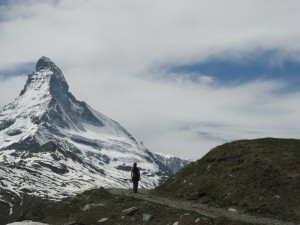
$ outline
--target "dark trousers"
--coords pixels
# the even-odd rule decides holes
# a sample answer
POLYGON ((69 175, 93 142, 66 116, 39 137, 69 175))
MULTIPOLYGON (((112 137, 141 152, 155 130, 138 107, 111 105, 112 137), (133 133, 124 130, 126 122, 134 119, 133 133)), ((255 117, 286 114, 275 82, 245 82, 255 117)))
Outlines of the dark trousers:
POLYGON ((138 182, 140 181, 133 181, 133 189, 134 193, 137 193, 138 186, 138 182))

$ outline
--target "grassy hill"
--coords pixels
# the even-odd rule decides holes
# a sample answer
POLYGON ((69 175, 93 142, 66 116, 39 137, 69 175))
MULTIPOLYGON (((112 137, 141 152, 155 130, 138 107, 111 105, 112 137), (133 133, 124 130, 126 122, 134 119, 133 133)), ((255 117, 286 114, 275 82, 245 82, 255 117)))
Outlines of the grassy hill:
POLYGON ((180 199, 185 199, 199 202, 222 208, 232 208, 247 213, 259 215, 265 217, 280 219, 284 221, 300 221, 300 140, 290 139, 283 139, 266 138, 262 139, 237 141, 219 146, 213 149, 201 159, 192 163, 175 175, 169 179, 161 186, 155 189, 155 194, 162 196, 180 199))

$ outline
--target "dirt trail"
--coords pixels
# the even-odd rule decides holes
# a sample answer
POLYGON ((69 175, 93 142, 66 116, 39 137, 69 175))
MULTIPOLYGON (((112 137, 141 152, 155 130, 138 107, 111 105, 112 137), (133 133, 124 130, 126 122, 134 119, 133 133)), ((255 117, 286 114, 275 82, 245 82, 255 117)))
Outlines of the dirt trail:
POLYGON ((166 198, 155 196, 149 194, 149 190, 145 189, 139 189, 139 194, 135 194, 129 189, 125 189, 111 188, 107 190, 113 194, 128 196, 140 199, 147 201, 156 203, 169 206, 170 207, 182 209, 196 212, 200 214, 211 218, 224 217, 237 221, 241 221, 250 223, 254 224, 275 225, 298 225, 290 222, 285 222, 273 219, 263 218, 253 216, 236 211, 237 212, 232 212, 228 210, 218 208, 210 207, 206 205, 198 203, 196 204, 191 202, 185 201, 181 201, 171 200, 166 198))

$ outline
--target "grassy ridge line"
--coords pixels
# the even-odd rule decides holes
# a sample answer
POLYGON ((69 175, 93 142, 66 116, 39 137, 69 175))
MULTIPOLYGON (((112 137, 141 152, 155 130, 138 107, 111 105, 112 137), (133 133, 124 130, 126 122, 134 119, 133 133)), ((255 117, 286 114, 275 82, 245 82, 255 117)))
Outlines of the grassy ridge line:
POLYGON ((185 168, 169 179, 155 190, 156 195, 173 199, 194 201, 198 203, 206 204, 218 208, 233 208, 239 211, 252 215, 296 223, 300 222, 300 140, 294 139, 262 138, 264 139, 244 140, 236 141, 216 147, 199 160, 191 163, 185 168))

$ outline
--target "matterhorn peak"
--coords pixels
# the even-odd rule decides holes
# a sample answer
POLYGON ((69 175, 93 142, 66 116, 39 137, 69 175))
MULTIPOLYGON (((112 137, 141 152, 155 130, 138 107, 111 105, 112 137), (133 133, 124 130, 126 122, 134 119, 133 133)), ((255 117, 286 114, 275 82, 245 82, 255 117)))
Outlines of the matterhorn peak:
POLYGON ((67 93, 69 89, 69 87, 62 72, 55 64, 52 60, 44 56, 37 61, 36 66, 36 71, 31 74, 28 75, 28 78, 25 86, 23 90, 21 91, 20 96, 22 95, 29 90, 35 89, 35 91, 37 91, 37 87, 48 86, 49 91, 53 95, 59 95, 62 93, 67 93))
POLYGON ((51 59, 47 58, 49 57, 42 56, 37 62, 36 65, 36 69, 37 71, 45 68, 50 68, 56 66, 51 59))
POLYGON ((166 158, 151 152, 142 145, 138 143, 132 135, 118 123, 98 112, 84 102, 77 100, 68 90, 68 85, 60 69, 48 57, 43 57, 38 60, 35 71, 29 75, 21 95, 12 102, 4 107, 0 114, 0 202, 7 202, 11 212, 18 213, 18 209, 24 202, 23 196, 35 196, 39 198, 59 199, 83 190, 94 188, 98 186, 107 187, 131 187, 130 178, 130 171, 133 162, 138 162, 143 178, 142 187, 153 188, 174 173, 174 168, 178 170, 189 162, 175 158, 166 158))
POLYGON ((49 70, 53 72, 57 75, 57 74, 63 77, 62 72, 50 58, 43 56, 37 61, 36 66, 36 71, 47 70, 49 70))

